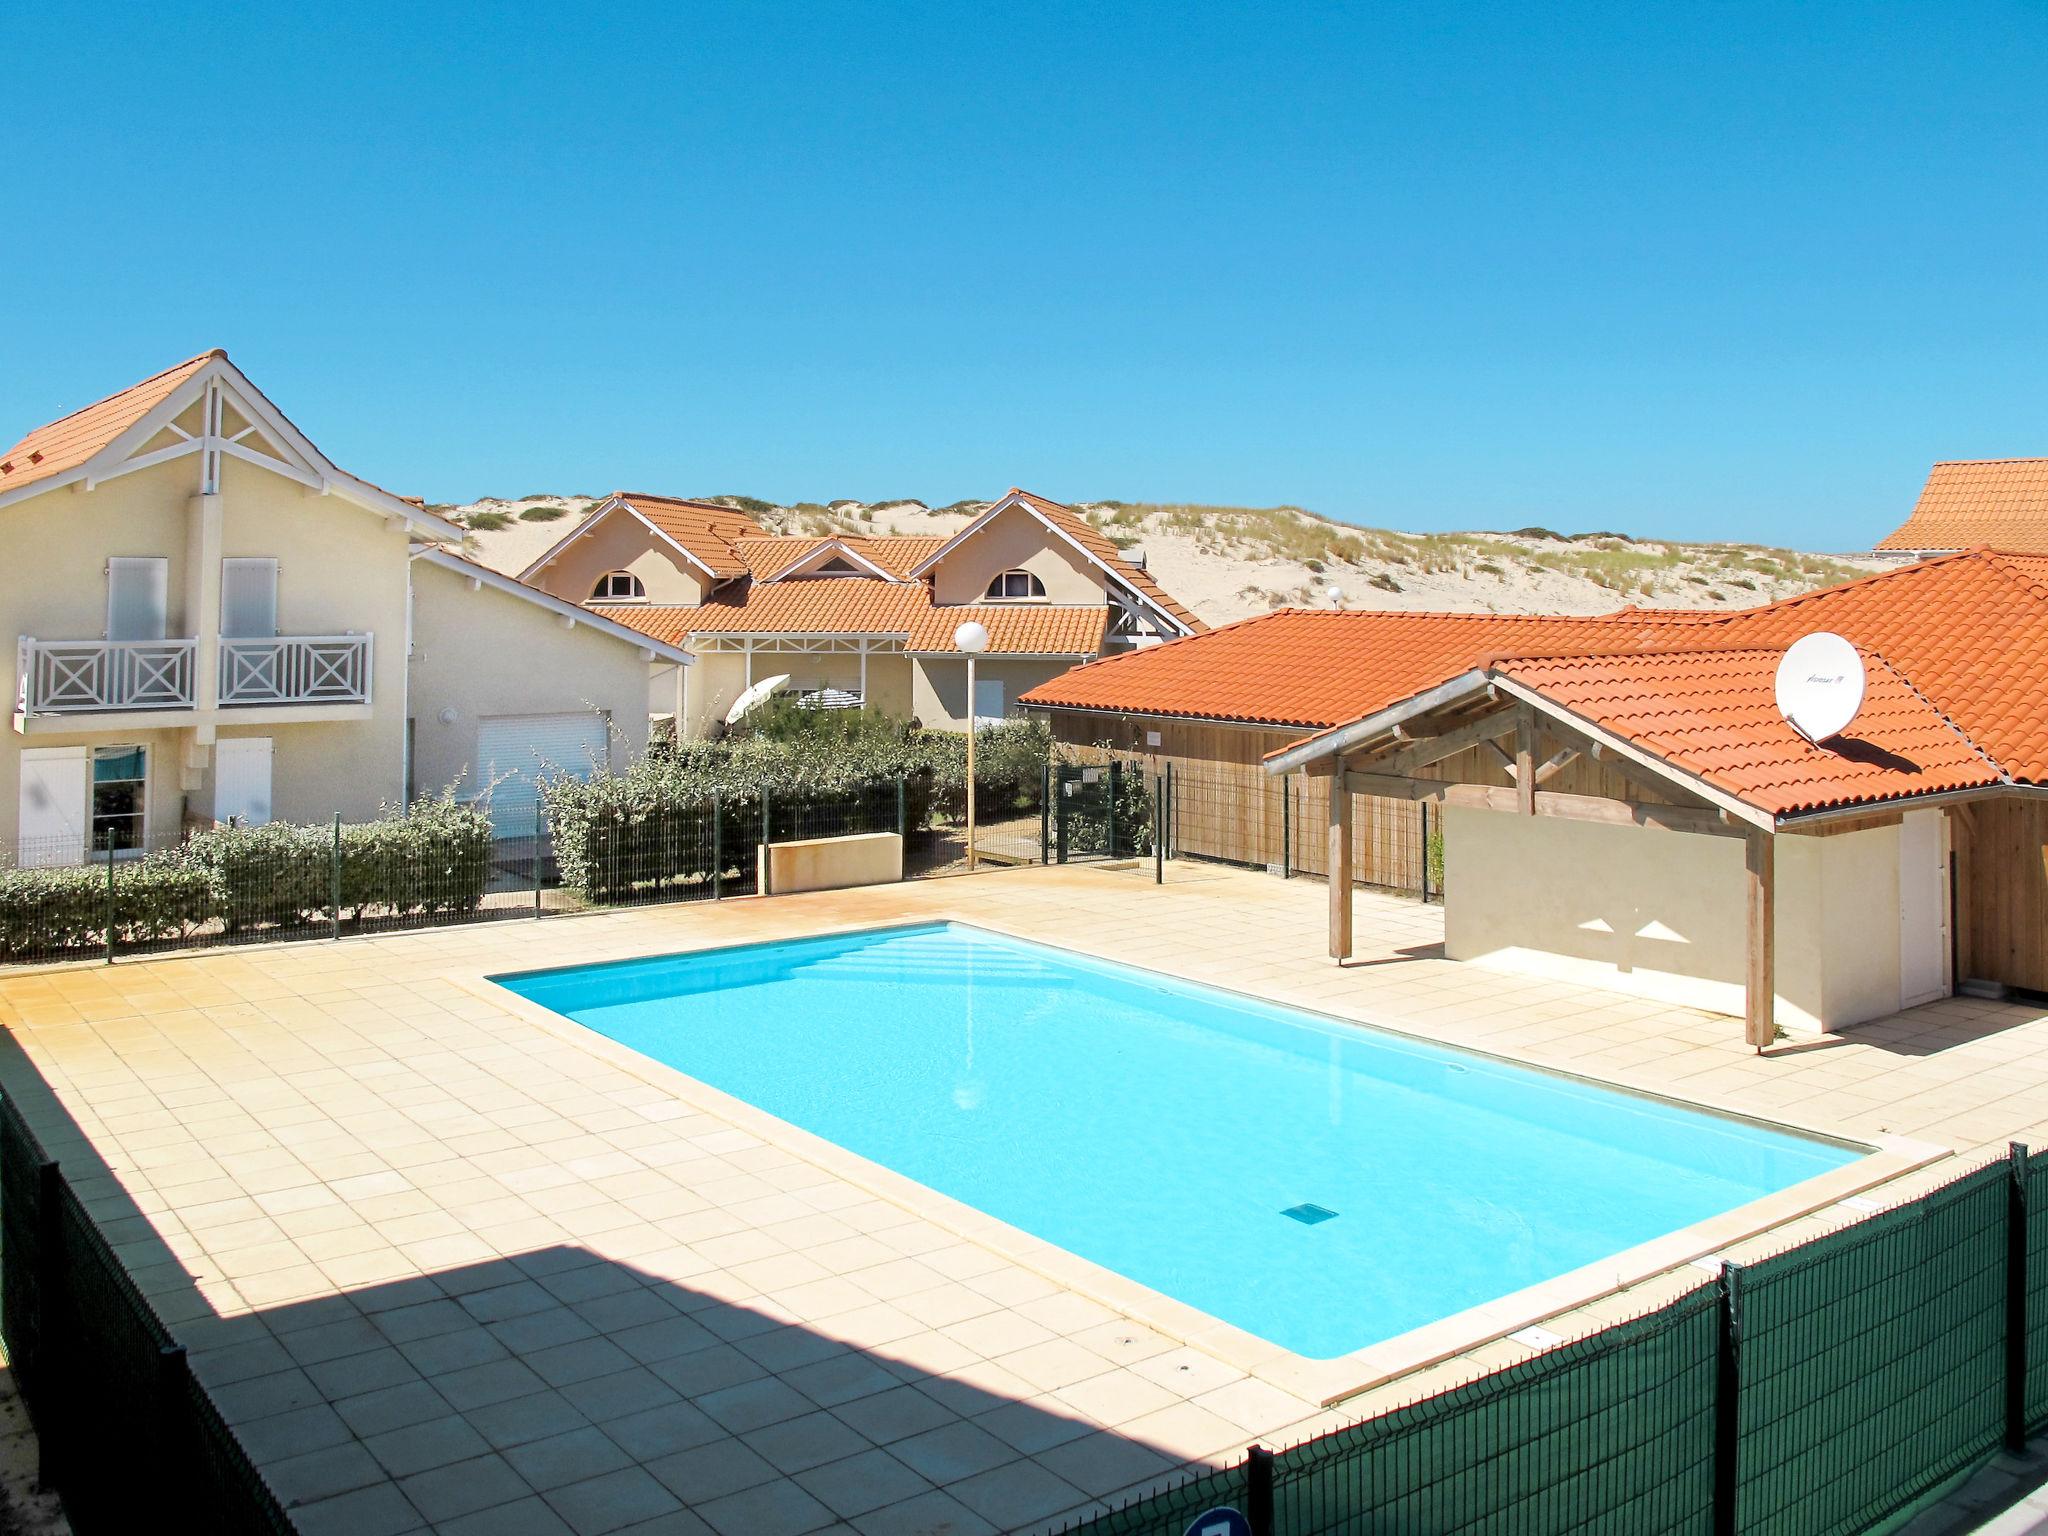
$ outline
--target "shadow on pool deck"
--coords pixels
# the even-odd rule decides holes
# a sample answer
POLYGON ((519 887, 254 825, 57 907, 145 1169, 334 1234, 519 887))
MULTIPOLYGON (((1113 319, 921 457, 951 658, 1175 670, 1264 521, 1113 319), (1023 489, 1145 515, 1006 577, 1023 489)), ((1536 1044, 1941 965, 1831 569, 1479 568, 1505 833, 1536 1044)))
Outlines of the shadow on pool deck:
MULTIPOLYGON (((759 1536, 829 1530, 936 1536, 1034 1529, 1167 1478, 1180 1458, 1135 1439, 974 1384, 976 1360, 957 1368, 898 1359, 566 1244, 223 1317, 13 1041, 0 1042, 0 1079, 118 1256, 189 1355, 193 1372, 304 1536, 394 1536, 411 1531, 517 1533, 759 1536)), ((67 1453, 73 1476, 100 1480, 137 1471, 121 1446, 83 1443, 67 1453)))

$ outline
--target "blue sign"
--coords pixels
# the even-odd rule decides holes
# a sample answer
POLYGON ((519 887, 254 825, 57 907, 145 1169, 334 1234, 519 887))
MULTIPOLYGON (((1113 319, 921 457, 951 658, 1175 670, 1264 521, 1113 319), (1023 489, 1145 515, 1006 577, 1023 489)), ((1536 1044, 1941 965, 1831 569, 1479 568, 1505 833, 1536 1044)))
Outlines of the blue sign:
POLYGON ((1186 1529, 1184 1536, 1252 1536, 1250 1523, 1244 1515, 1233 1507, 1216 1507, 1197 1516, 1186 1529))

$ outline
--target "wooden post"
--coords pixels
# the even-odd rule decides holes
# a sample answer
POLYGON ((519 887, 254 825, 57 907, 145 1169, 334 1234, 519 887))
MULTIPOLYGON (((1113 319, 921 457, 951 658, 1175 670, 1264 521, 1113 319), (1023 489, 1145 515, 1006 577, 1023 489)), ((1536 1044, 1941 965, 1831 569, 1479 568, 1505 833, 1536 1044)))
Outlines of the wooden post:
POLYGON ((1537 729, 1535 712, 1525 704, 1516 711, 1515 775, 1518 813, 1532 816, 1535 812, 1536 774, 1535 760, 1537 729))
POLYGON ((1976 971, 1973 938, 1972 884, 1975 837, 1974 808, 1966 803, 1951 805, 1948 814, 1951 848, 1949 890, 1951 918, 1951 990, 1957 990, 1976 971))
POLYGON ((1340 765, 1339 770, 1329 778, 1327 870, 1329 913, 1329 954, 1340 961, 1348 957, 1352 943, 1352 797, 1340 765))
POLYGON ((1745 1003, 1745 1041, 1759 1051, 1775 1039, 1774 833, 1752 829, 1745 838, 1746 934, 1745 1003))

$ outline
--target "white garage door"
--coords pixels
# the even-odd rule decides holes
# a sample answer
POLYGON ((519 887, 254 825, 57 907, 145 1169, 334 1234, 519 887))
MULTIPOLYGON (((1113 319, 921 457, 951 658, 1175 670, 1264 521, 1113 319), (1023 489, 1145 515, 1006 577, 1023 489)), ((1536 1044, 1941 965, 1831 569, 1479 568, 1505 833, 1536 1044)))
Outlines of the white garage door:
POLYGON ((538 779, 544 774, 562 773, 585 780, 608 760, 608 723, 603 713, 587 712, 495 717, 479 721, 477 762, 479 786, 490 786, 490 814, 496 834, 502 837, 531 837, 535 826, 538 779))

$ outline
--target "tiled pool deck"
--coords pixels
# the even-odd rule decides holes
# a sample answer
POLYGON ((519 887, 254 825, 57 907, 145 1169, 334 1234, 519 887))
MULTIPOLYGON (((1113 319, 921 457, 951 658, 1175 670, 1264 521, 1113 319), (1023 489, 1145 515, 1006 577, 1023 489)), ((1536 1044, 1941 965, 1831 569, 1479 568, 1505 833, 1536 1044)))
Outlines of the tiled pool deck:
MULTIPOLYGON (((305 1533, 721 1532, 965 1533, 1035 1528, 1153 1483, 1183 1463, 1289 1441, 1526 1354, 1501 1339, 1325 1411, 1282 1372, 1248 1371, 1158 1332, 854 1180, 753 1120, 737 1125, 586 1042, 478 991, 478 974, 779 937, 848 925, 953 916, 1049 942, 1699 1102, 1966 1150, 2016 1137, 2048 1144, 2048 1014, 1959 998, 1757 1059, 1741 1044, 1739 1022, 1573 986, 1497 975, 1439 959, 1439 911, 1362 897, 1357 960, 1340 970, 1323 958, 1320 885, 1184 868, 1162 889, 1144 872, 1069 868, 534 923, 523 922, 0 977, 0 1085, 14 1095, 192 1355, 194 1366, 305 1533)), ((1699 1275, 1643 1283, 1547 1323, 1566 1336, 1642 1310, 1699 1275)), ((1853 1217, 1831 1209, 1758 1239, 1757 1252, 1853 1217)), ((1890 1186, 1903 1194, 1944 1173, 1939 1166, 1890 1186)))

